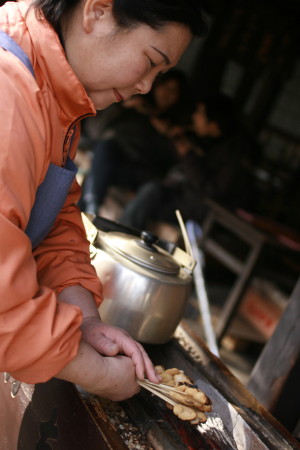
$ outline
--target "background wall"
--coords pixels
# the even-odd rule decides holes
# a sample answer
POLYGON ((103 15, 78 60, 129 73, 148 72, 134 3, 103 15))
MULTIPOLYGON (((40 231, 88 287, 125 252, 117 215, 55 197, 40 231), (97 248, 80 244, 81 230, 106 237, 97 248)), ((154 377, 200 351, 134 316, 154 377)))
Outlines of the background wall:
POLYGON ((300 230, 300 215, 298 205, 300 198, 300 192, 298 180, 300 173, 300 31, 299 23, 300 15, 300 2, 295 0, 286 1, 252 0, 213 0, 207 12, 209 28, 209 33, 203 42, 191 48, 187 60, 193 91, 196 97, 211 92, 224 92, 233 98, 244 121, 257 137, 262 144, 262 156, 260 164, 255 171, 255 183, 260 194, 256 210, 266 216, 300 230))

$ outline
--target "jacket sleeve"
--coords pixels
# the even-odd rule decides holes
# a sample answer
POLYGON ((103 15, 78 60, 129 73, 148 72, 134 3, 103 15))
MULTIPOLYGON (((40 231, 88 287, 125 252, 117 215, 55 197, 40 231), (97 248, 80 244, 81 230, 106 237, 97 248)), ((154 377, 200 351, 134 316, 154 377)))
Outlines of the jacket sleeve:
POLYGON ((38 282, 36 261, 32 253, 31 243, 24 231, 26 227, 34 200, 37 187, 44 175, 47 152, 45 136, 49 133, 47 114, 35 82, 28 70, 15 60, 14 56, 0 49, 0 94, 1 98, 0 111, 0 227, 0 270, 1 274, 0 293, 0 371, 10 372, 15 378, 28 383, 44 382, 52 377, 76 356, 81 336, 79 327, 83 316, 78 307, 58 302, 54 290, 47 286, 43 286, 38 282))

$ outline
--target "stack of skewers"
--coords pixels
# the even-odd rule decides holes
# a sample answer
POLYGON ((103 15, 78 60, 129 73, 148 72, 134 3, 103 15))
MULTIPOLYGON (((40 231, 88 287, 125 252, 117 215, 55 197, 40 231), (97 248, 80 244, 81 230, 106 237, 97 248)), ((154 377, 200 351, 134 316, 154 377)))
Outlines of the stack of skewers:
POLYGON ((139 381, 140 386, 146 389, 166 402, 168 408, 172 409, 174 414, 184 421, 190 421, 191 424, 195 425, 206 422, 207 418, 206 414, 212 410, 211 400, 196 386, 190 378, 185 375, 183 371, 176 368, 166 369, 162 366, 155 366, 156 370, 162 378, 162 382, 158 384, 153 383, 146 379, 143 381, 139 381))

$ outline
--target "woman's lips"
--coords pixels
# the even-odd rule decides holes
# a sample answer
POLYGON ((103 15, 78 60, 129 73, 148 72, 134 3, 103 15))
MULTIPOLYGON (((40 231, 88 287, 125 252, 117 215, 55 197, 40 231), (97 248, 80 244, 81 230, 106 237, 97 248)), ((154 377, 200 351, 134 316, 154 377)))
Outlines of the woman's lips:
POLYGON ((115 96, 118 102, 123 101, 121 100, 125 100, 124 99, 120 93, 119 93, 117 89, 113 89, 115 96))

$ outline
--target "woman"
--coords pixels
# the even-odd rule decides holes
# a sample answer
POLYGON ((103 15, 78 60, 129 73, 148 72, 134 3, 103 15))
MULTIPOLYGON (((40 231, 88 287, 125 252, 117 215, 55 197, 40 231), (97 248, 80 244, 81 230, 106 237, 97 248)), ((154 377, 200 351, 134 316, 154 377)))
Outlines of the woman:
POLYGON ((139 0, 38 0, 34 1, 7 2, 0 10, 1 47, 0 52, 1 100, 1 126, 0 178, 1 280, 0 329, 0 370, 10 372, 16 379, 30 383, 44 382, 54 376, 81 385, 85 390, 117 401, 134 395, 139 389, 136 379, 146 376, 154 382, 158 382, 153 366, 142 347, 121 330, 102 323, 98 314, 101 292, 99 281, 89 260, 89 251, 79 211, 75 204, 79 197, 79 188, 73 180, 76 171, 72 162, 79 135, 79 121, 112 103, 130 98, 134 94, 148 92, 156 76, 176 64, 194 34, 200 34, 202 30, 201 13, 198 0, 143 1, 143 9, 139 0), (72 185, 66 197, 61 192, 68 192, 68 185, 72 185))

